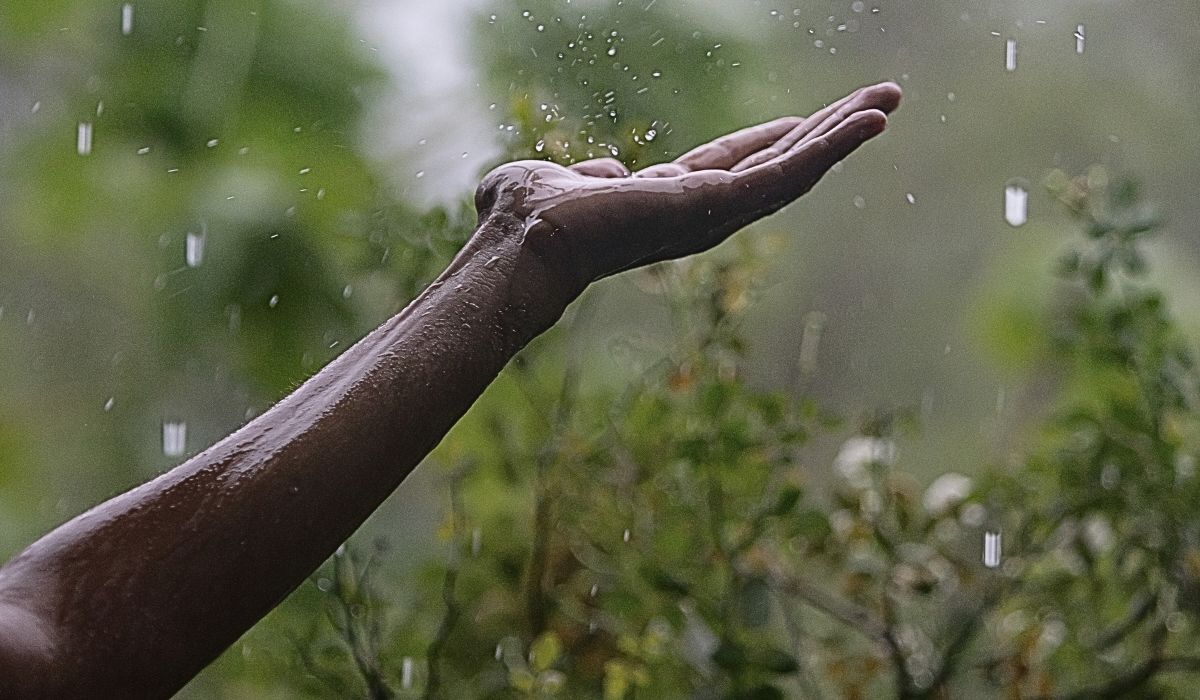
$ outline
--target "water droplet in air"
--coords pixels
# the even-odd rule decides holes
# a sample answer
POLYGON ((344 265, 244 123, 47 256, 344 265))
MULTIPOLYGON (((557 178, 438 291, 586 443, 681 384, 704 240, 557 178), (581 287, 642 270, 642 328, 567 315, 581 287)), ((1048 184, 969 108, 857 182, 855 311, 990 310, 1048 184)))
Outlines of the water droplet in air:
POLYGON ((608 56, 615 56, 617 52, 617 50, 615 46, 614 47, 610 47, 606 52, 608 56))
POLYGON ((906 193, 905 197, 907 201, 911 204, 915 204, 916 200, 915 195, 911 193, 906 193))
POLYGON ((476 557, 480 554, 482 543, 482 532, 481 528, 474 528, 472 532, 471 545, 471 554, 476 557))
POLYGON ((185 243, 185 257, 187 266, 193 268, 197 267, 202 263, 204 254, 207 234, 206 228, 203 224, 199 233, 191 232, 187 232, 185 243))
POLYGON ((401 687, 406 690, 412 688, 413 678, 413 658, 405 656, 402 661, 401 678, 401 687))
POLYGON ((623 533, 623 541, 625 542, 629 542, 631 537, 631 533, 629 529, 625 529, 623 533))
POLYGON ((1021 227, 1027 220, 1028 192, 1024 186, 1016 181, 1005 186, 1004 216, 1007 223, 1014 227, 1021 227))
POLYGON ((346 285, 342 291, 342 295, 344 299, 349 299, 353 293, 353 289, 352 285, 346 285))
POLYGON ((123 35, 127 36, 131 34, 133 29, 133 12, 134 8, 131 3, 127 3, 122 6, 121 21, 121 30, 123 35))
POLYGON ((1002 544, 1000 531, 994 532, 984 532, 984 540, 983 563, 987 568, 995 568, 999 566, 1001 562, 1002 544))
POLYGON ((1017 44, 1015 39, 1008 39, 1006 42, 1005 65, 1007 71, 1011 72, 1016 70, 1017 64, 1017 44))
POLYGON ((540 153, 544 150, 545 144, 544 140, 539 140, 535 145, 535 151, 540 153))
POLYGON ((166 456, 175 457, 182 455, 185 452, 187 427, 186 423, 181 421, 164 421, 162 425, 162 446, 163 452, 166 456))
POLYGON ((104 405, 104 411, 107 412, 113 408, 114 404, 114 398, 110 396, 107 400, 104 405))
POLYGON ((279 299, 279 295, 273 295, 269 300, 268 304, 270 308, 274 308, 278 305, 279 299))
POLYGON ((89 122, 79 122, 77 128, 77 153, 82 156, 90 154, 92 150, 93 138, 93 125, 89 122))
POLYGON ((147 146, 146 147, 142 147, 137 150, 137 155, 145 155, 151 152, 151 147, 147 146))
POLYGON ((498 643, 495 648, 494 655, 495 660, 500 661, 503 655, 502 643, 498 643))
POLYGON ((219 139, 214 138, 207 141, 205 145, 209 148, 215 148, 219 143, 219 139))
POLYGON ((1083 24, 1078 24, 1074 33, 1076 54, 1084 54, 1084 49, 1085 36, 1084 29, 1085 29, 1083 24))

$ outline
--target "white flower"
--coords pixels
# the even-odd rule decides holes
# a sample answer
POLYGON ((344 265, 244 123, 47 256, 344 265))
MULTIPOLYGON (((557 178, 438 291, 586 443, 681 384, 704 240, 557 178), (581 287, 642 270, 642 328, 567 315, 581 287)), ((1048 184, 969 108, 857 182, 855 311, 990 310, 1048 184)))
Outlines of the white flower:
POLYGON ((834 460, 834 466, 837 473, 855 488, 862 489, 869 488, 871 481, 867 468, 870 464, 881 464, 890 465, 894 463, 897 451, 895 443, 890 440, 861 436, 849 438, 843 445, 834 460))
POLYGON ((923 504, 927 512, 932 515, 939 515, 963 501, 970 494, 973 483, 969 477, 955 472, 948 472, 938 477, 927 489, 923 497, 923 504))

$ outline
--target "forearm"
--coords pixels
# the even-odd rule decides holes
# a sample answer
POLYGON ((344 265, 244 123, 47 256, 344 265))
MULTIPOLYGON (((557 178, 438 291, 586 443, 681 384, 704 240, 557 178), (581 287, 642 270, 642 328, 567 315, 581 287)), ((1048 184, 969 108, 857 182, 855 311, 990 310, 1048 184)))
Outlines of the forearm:
POLYGON ((79 692, 164 697, 179 687, 289 593, 384 500, 475 400, 517 350, 557 319, 576 292, 551 277, 541 262, 523 246, 523 221, 493 216, 480 230, 441 278, 406 309, 351 348, 286 399, 237 432, 177 468, 74 519, 33 544, 0 571, 0 611, 5 601, 33 613, 54 647, 39 674, 48 694, 79 692))

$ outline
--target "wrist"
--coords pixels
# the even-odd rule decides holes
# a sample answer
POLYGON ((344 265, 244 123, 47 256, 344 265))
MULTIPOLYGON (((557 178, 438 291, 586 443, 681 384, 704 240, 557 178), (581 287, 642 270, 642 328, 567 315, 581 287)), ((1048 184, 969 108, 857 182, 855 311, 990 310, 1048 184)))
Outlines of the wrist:
MULTIPOLYGON (((554 248, 530 233, 531 224, 511 212, 492 210, 482 216, 474 234, 443 276, 446 281, 472 270, 479 274, 485 285, 480 290, 500 300, 506 334, 506 345, 510 345, 513 352, 552 326, 587 286, 587 282, 580 279, 561 256, 555 255, 554 248)), ((453 282, 451 290, 460 283, 453 282)))

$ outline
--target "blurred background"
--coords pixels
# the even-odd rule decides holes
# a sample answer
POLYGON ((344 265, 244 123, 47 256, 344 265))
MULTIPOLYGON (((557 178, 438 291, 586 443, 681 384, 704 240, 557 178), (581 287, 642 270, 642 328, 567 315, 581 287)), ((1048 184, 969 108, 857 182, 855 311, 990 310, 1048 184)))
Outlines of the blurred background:
MULTIPOLYGON (((1172 291, 1173 311, 1191 331, 1200 330, 1196 184, 1200 177, 1200 6, 1193 2, 962 0, 924 4, 871 0, 784 4, 746 0, 147 1, 13 0, 0 4, 0 558, 6 559, 52 526, 194 454, 262 411, 409 300, 452 254, 471 218, 466 203, 481 173, 510 157, 572 159, 612 154, 635 168, 668 159, 720 133, 785 114, 807 114, 862 84, 895 79, 906 93, 886 135, 865 147, 797 204, 740 235, 780 238, 748 317, 750 382, 805 393, 847 417, 881 405, 913 407, 922 429, 901 445, 899 462, 926 478, 1000 460, 1042 405, 1022 334, 1036 322, 1024 309, 1052 283, 1047 273, 1066 229, 1039 184, 1052 168, 1075 172, 1097 163, 1140 178, 1169 221, 1153 252, 1156 275, 1172 291)), ((572 333, 594 383, 620 386, 630 358, 650 359, 668 352, 665 301, 627 274, 589 291, 594 307, 572 333)), ((367 526, 391 535, 399 568, 431 552, 447 500, 437 481, 419 469, 367 526)), ((195 698, 228 691, 233 680, 268 675, 243 644, 191 686, 195 698)))

